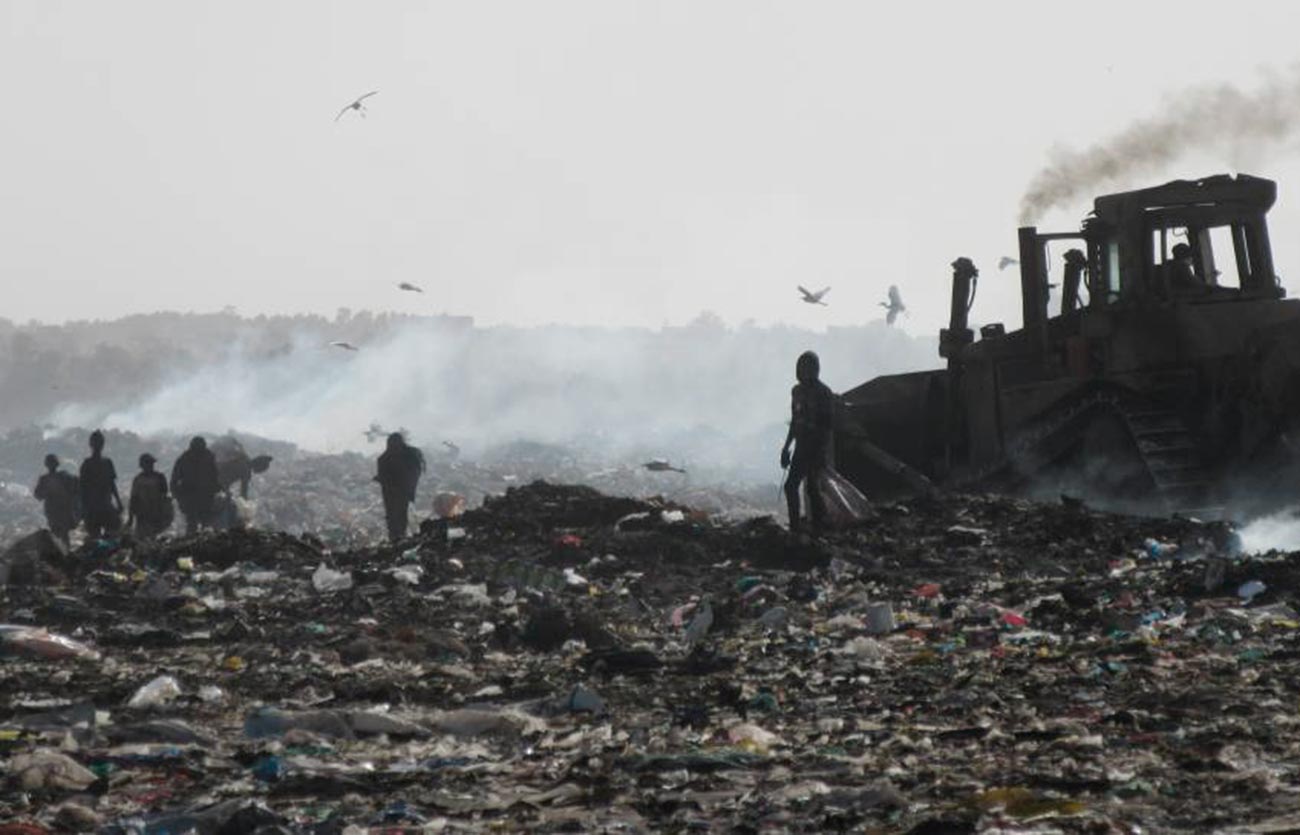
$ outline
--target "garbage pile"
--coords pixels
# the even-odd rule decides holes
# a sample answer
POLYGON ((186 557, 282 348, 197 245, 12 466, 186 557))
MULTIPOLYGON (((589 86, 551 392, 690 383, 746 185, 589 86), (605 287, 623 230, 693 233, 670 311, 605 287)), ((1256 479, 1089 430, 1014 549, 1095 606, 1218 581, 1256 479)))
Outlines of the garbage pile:
POLYGON ((688 507, 539 482, 520 487, 397 545, 331 549, 317 535, 241 530, 161 542, 98 541, 66 554, 46 535, 31 535, 4 554, 0 620, 0 833, 579 832, 1284 832, 1299 826, 1300 555, 1241 556, 1228 526, 1100 515, 1076 503, 1049 505, 986 497, 946 497, 878 507, 861 526, 816 540, 792 537, 767 517, 728 524, 688 507))

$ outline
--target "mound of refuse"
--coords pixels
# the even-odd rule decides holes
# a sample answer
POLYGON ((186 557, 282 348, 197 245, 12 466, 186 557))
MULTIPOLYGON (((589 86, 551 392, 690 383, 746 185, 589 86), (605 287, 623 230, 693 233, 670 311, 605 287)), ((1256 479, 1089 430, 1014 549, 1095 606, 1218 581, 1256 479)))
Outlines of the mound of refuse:
POLYGON ((792 536, 767 517, 732 523, 663 500, 613 498, 586 487, 534 482, 399 543, 333 550, 313 535, 246 530, 151 542, 101 539, 69 553, 37 534, 4 551, 0 613, 0 832, 214 833, 473 832, 982 832, 1290 831, 1298 825, 1295 784, 1300 678, 1300 554, 1242 555, 1227 525, 1098 514, 1083 506, 962 495, 879 506, 860 525, 815 539, 792 536))

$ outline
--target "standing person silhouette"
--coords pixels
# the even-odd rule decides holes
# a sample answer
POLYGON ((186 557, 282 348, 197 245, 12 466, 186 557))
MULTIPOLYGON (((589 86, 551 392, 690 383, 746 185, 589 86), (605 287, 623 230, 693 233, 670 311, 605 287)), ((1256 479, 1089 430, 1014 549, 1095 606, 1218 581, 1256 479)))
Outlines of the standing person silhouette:
POLYGON ((799 490, 804 481, 809 481, 809 513, 813 534, 821 531, 825 516, 824 501, 815 484, 815 478, 827 464, 832 442, 834 394, 819 378, 820 362, 816 352, 806 351, 798 357, 796 365, 797 382, 791 393, 792 401, 790 427, 781 452, 781 467, 788 470, 784 488, 788 510, 790 531, 796 532, 802 529, 799 490), (793 456, 790 451, 792 442, 794 446, 793 456))
POLYGON ((186 520, 186 535, 192 535, 201 527, 211 527, 213 523, 216 496, 220 489, 218 466, 213 452, 208 449, 206 441, 202 436, 194 436, 187 450, 174 463, 171 476, 171 490, 186 520))
POLYGON ((425 460, 420 450, 407 444, 401 433, 393 433, 388 436, 386 450, 378 458, 375 480, 380 484, 389 539, 395 542, 405 537, 408 525, 408 508, 415 500, 418 482, 425 468, 425 460))
POLYGON ((140 472, 134 477, 129 497, 127 526, 134 529, 137 536, 143 539, 150 539, 166 531, 173 523, 174 513, 166 476, 155 469, 156 458, 151 454, 146 452, 139 457, 140 472))
POLYGON ((33 491, 34 498, 42 501, 48 527, 52 535, 66 547, 70 547, 70 531, 78 525, 79 485, 77 477, 59 469, 60 461, 54 454, 46 454, 44 461, 47 472, 40 477, 33 491))
POLYGON ((101 431, 95 430, 89 437, 91 455, 82 462, 79 474, 81 503, 87 537, 96 539, 117 533, 120 529, 123 504, 116 485, 116 472, 112 460, 103 456, 105 437, 101 431))

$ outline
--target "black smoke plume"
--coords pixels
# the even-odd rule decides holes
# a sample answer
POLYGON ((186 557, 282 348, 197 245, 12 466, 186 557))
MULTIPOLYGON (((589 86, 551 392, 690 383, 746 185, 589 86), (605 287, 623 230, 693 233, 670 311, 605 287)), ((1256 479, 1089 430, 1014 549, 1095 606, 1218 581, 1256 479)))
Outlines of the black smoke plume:
POLYGON ((1021 202, 1020 221, 1024 226, 1035 222, 1051 209, 1070 205, 1108 189, 1132 187, 1136 178, 1161 173, 1192 153, 1218 153, 1226 164, 1238 170, 1255 163, 1300 131, 1300 66, 1283 73, 1270 73, 1257 89, 1246 91, 1225 83, 1192 88, 1169 98, 1159 110, 1100 143, 1085 149, 1057 148, 1051 152, 1049 163, 1032 180, 1021 202))

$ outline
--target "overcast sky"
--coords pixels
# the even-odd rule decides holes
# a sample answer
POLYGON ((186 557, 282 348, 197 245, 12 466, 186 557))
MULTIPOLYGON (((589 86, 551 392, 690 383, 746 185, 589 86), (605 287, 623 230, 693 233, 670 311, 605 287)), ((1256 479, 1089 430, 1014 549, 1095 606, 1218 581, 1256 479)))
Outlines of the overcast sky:
MULTIPOLYGON (((1212 2, 946 3, 631 1, 430 3, 228 0, 218 3, 0 0, 0 281, 5 291, 2 315, 16 321, 106 317, 158 309, 332 313, 340 307, 457 313, 488 323, 680 323, 709 308, 728 321, 851 324, 877 319, 887 286, 897 282, 914 313, 902 326, 931 334, 946 316, 950 260, 968 255, 984 270, 977 319, 1018 321, 1014 274, 995 270, 997 256, 1014 253, 1019 198, 1054 146, 1086 147, 1162 106, 1189 84, 1224 81, 1250 89, 1268 72, 1294 72, 1298 12, 1285 3, 1212 2), (800 304, 793 287, 832 285, 826 308, 800 304), (332 120, 341 106, 371 89, 369 117, 332 120), (399 280, 424 286, 423 297, 396 291, 399 280)), ((1300 153, 1284 144, 1251 171, 1279 179, 1282 198, 1272 220, 1279 272, 1300 290, 1300 153)), ((1122 188, 1218 171, 1239 162, 1208 153, 1122 188)), ((1048 217, 1045 226, 1076 228, 1087 201, 1048 217)))

